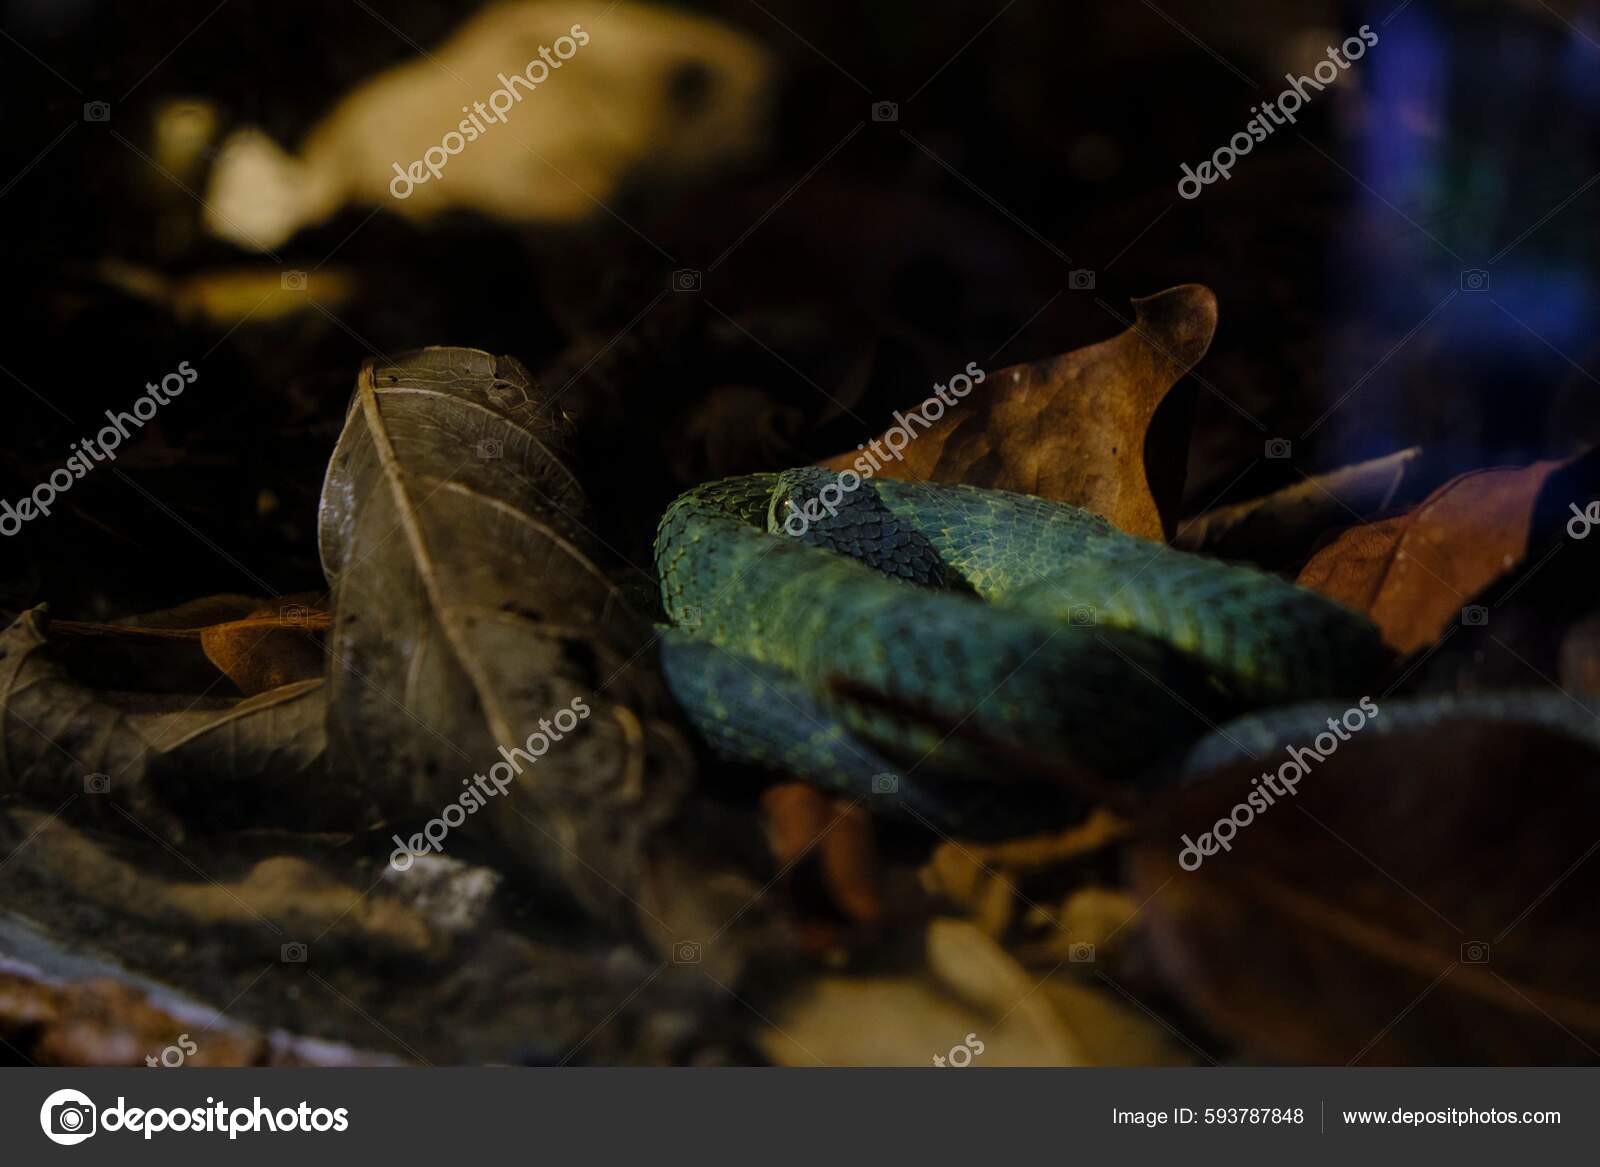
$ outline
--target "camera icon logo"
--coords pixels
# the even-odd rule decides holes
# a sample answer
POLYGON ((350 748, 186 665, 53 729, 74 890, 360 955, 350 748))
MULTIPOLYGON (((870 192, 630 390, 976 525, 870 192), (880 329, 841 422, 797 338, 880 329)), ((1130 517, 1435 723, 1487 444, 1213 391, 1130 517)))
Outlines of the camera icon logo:
POLYGON ((872 777, 871 788, 873 794, 898 794, 898 775, 891 773, 880 773, 872 777))
POLYGON ((1069 611, 1069 623, 1074 626, 1092 626, 1097 624, 1097 609, 1094 605, 1078 604, 1071 607, 1069 611))
POLYGON ((308 946, 302 942, 290 942, 282 945, 280 951, 280 963, 306 963, 308 955, 308 946))
POLYGON ((281 284, 282 290, 293 292, 305 291, 307 287, 307 273, 300 270, 291 270, 281 273, 281 284))
POLYGON ((481 460, 487 461, 500 460, 503 456, 503 443, 500 439, 486 438, 478 441, 475 446, 476 455, 481 460))
POLYGON ((697 964, 701 962, 702 947, 700 943, 693 941, 676 941, 672 949, 672 962, 676 964, 697 964))
POLYGON ((1068 273, 1068 288, 1075 291, 1084 290, 1094 290, 1096 286, 1096 271, 1088 269, 1074 269, 1068 273))
POLYGON ((899 108, 898 103, 887 101, 879 101, 873 103, 871 107, 871 120, 880 123, 894 123, 898 121, 898 114, 899 108))
POLYGON ((109 102, 99 101, 93 101, 85 104, 83 108, 83 121, 94 123, 104 123, 110 121, 111 109, 109 102))
POLYGON ((1278 438, 1268 440, 1264 447, 1264 456, 1270 460, 1284 460, 1291 457, 1292 447, 1290 440, 1278 438))
POLYGON ((84 783, 84 792, 88 794, 104 794, 109 793, 111 782, 110 776, 103 773, 92 773, 85 776, 84 783))
POLYGON ((1489 618, 1489 612, 1487 608, 1481 605, 1469 605, 1462 608, 1461 613, 1461 621, 1464 626, 1473 627, 1486 626, 1489 618))
POLYGON ((1072 944, 1069 948, 1069 961, 1076 963, 1095 963, 1095 944, 1080 942, 1072 944))
POLYGON ((1483 269, 1466 269, 1461 272, 1460 281, 1461 290, 1467 292, 1486 292, 1490 290, 1490 273, 1483 269))
POLYGON ((1460 962, 1464 964, 1488 964, 1490 957, 1490 947, 1487 943, 1478 941, 1462 943, 1460 951, 1460 962))
POLYGON ((703 274, 700 270, 684 268, 674 271, 671 278, 670 287, 672 291, 682 293, 702 291, 703 283, 703 274))
POLYGON ((310 622, 310 609, 300 605, 288 605, 280 607, 280 617, 284 623, 294 626, 307 626, 310 622))
POLYGON ((97 1107, 87 1096, 77 1090, 63 1089, 54 1092, 47 1097, 40 1110, 40 1123, 45 1134, 52 1142, 62 1145, 75 1145, 93 1136, 97 1129, 97 1107))

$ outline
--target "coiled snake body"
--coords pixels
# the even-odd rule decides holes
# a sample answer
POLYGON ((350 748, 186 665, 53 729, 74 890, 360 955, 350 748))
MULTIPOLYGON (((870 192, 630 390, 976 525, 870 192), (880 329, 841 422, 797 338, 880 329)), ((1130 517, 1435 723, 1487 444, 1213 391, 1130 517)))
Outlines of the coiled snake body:
POLYGON ((1016 784, 1032 765, 1071 767, 1127 784, 1220 719, 1255 707, 1349 692, 1380 667, 1387 655, 1371 622, 1323 597, 1251 568, 1228 565, 1125 534, 1081 508, 1002 491, 872 479, 845 493, 831 471, 808 468, 706 483, 677 498, 660 521, 655 547, 662 601, 673 628, 664 632, 664 666, 675 695, 700 733, 719 753, 873 799, 874 806, 923 818, 934 826, 980 834, 1051 824, 1082 812, 1081 800, 1048 783, 1016 784))

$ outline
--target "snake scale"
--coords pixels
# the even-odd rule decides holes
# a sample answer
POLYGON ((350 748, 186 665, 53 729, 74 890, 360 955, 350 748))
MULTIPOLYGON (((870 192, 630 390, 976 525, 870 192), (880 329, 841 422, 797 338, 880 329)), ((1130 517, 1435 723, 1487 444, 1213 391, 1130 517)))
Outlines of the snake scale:
POLYGON ((1218 721, 1264 706, 1349 694, 1388 660, 1377 631, 1362 615, 1279 578, 1130 536, 1082 508, 1004 491, 879 479, 842 492, 832 471, 807 468, 721 480, 694 488, 673 502, 658 526, 655 551, 663 606, 672 627, 663 631, 663 664, 670 687, 699 733, 722 755, 871 799, 872 808, 912 816, 940 829, 990 835, 1069 821, 1086 809, 1081 790, 1049 779, 1050 770, 1094 774, 1122 787, 1152 781, 1162 762, 1218 721))

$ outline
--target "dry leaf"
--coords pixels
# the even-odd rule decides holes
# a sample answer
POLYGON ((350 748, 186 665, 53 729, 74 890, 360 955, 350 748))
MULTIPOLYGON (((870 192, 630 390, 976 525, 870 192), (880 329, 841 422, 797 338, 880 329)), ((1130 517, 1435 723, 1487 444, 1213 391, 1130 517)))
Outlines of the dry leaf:
POLYGON ((772 66, 757 42, 710 18, 634 3, 522 3, 486 5, 440 46, 361 83, 312 129, 298 158, 287 153, 257 129, 240 129, 223 142, 203 205, 210 232, 252 251, 267 251, 350 203, 379 207, 415 219, 463 208, 510 221, 567 223, 597 215, 628 179, 670 180, 701 176, 756 149, 764 122, 772 66), (540 51, 561 53, 563 37, 575 47, 552 67, 541 62, 540 51), (400 174, 422 174, 424 182, 404 182, 400 174), (457 151, 447 154, 446 137, 459 140, 457 151), (489 113, 455 112, 473 104, 489 113), (507 90, 500 75, 515 79, 507 90))
POLYGON ((213 1009, 173 999, 157 999, 135 987, 109 977, 63 981, 50 978, 30 967, 5 960, 0 966, 0 1037, 36 1064, 60 1066, 148 1066, 147 1059, 181 1058, 180 1065, 193 1067, 318 1065, 323 1066, 398 1065, 396 1058, 281 1032, 266 1034, 233 1022, 213 1009))
POLYGON ((806 783, 779 783, 763 791, 762 800, 773 857, 780 870, 786 870, 813 853, 833 902, 847 917, 859 923, 872 924, 882 919, 883 907, 871 820, 864 808, 836 798, 806 783))
POLYGON ((324 650, 316 635, 330 626, 327 612, 286 615, 277 611, 268 611, 200 630, 200 640, 207 657, 246 695, 255 695, 286 685, 323 676, 325 665, 324 650))
MULTIPOLYGON (((1199 362, 1209 347, 1217 322, 1217 300, 1208 288, 1190 283, 1134 302, 1136 318, 1129 330, 1109 340, 1064 355, 994 372, 905 447, 903 461, 886 463, 881 476, 1004 489, 1077 505, 1104 515, 1126 532, 1158 540, 1165 537, 1162 512, 1146 472, 1146 439, 1155 411, 1174 384, 1199 362)), ((1183 449, 1151 452, 1152 465, 1183 464, 1183 449)), ((858 455, 853 450, 823 463, 832 469, 847 469, 858 455)))
POLYGON ((214 804, 197 801, 196 791, 219 803, 242 799, 255 826, 299 817, 303 825, 327 825, 326 816, 354 816, 358 805, 338 784, 312 803, 300 797, 302 784, 322 776, 325 748, 323 681, 304 681, 240 700, 157 696, 92 690, 72 679, 53 654, 43 608, 22 614, 0 637, 0 781, 6 793, 19 794, 55 809, 71 801, 89 801, 107 827, 126 831, 130 824, 114 810, 119 806, 171 839, 184 834, 175 808, 206 809, 208 825, 217 826, 214 804))
POLYGON ((1051 1066, 1087 1064, 1083 1051, 1045 996, 1032 992, 1038 983, 980 931, 964 921, 938 920, 927 931, 928 972, 920 975, 822 976, 807 984, 775 1014, 773 1027, 762 1035, 763 1049, 773 1061, 783 1065, 932 1066, 936 1056, 960 1066, 967 1054, 950 1055, 955 1048, 965 1046, 972 1066, 1051 1066))
POLYGON ((493 791, 452 827, 498 845, 523 870, 543 874, 598 916, 616 916, 636 896, 645 845, 679 805, 692 771, 687 745, 668 721, 671 705, 648 652, 654 636, 591 557, 584 493, 564 460, 570 432, 517 361, 469 349, 432 348, 365 365, 322 490, 320 543, 334 601, 329 706, 331 736, 341 762, 397 820, 404 839, 461 799, 479 774, 493 791))
POLYGON ((1404 653, 1432 644, 1449 625, 1463 618, 1462 608, 1483 588, 1519 564, 1527 552, 1539 494, 1549 476, 1569 463, 1545 460, 1523 468, 1482 470, 1464 474, 1438 488, 1411 513, 1351 529, 1313 556, 1299 575, 1298 582, 1369 616, 1393 648, 1404 653))
POLYGON ((207 877, 175 882, 150 874, 147 864, 133 862, 53 815, 19 809, 11 815, 29 845, 18 849, 17 865, 35 877, 72 891, 74 898, 186 935, 209 934, 220 928, 247 935, 265 957, 277 957, 283 942, 316 940, 324 946, 345 945, 412 959, 439 958, 448 950, 448 934, 433 931, 418 912, 396 900, 341 881, 301 858, 285 855, 259 860, 241 878, 225 883, 207 877))
POLYGON ((1083 821, 1057 833, 1019 837, 994 843, 948 842, 938 847, 933 862, 935 866, 957 862, 1014 873, 1025 873, 1051 868, 1088 857, 1121 840, 1128 832, 1128 823, 1103 808, 1098 808, 1083 821))
POLYGON ((1185 837, 1197 841, 1243 801, 1265 765, 1248 758, 1172 795, 1143 824, 1133 863, 1134 895, 1146 903, 1138 922, 1172 990, 1251 1055, 1314 1064, 1540 1064, 1590 1062, 1600 1059, 1600 939, 1592 906, 1600 889, 1600 866, 1583 860, 1594 849, 1594 824, 1600 817, 1600 754, 1568 737, 1537 728, 1490 725, 1468 718, 1377 738, 1355 737, 1309 771, 1293 797, 1281 797, 1191 872, 1179 865, 1185 837))
POLYGON ((1390 509, 1417 477, 1422 447, 1413 448, 1311 477, 1262 497, 1220 507, 1181 522, 1173 540, 1174 546, 1234 561, 1249 561, 1268 568, 1290 567, 1301 562, 1324 532, 1347 526, 1353 516, 1362 520, 1390 509))
POLYGON ((251 696, 298 682, 322 678, 325 659, 319 636, 331 625, 328 613, 313 607, 314 597, 285 597, 272 605, 256 607, 243 617, 197 627, 175 627, 164 621, 118 624, 55 620, 48 627, 52 639, 71 638, 127 642, 128 647, 171 648, 171 641, 194 641, 216 668, 230 678, 242 693, 251 696))

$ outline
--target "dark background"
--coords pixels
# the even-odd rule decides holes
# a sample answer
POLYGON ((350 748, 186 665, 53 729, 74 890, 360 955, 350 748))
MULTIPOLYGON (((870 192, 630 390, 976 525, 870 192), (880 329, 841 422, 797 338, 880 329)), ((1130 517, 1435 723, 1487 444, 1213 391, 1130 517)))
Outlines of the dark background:
POLYGON ((117 476, 102 467, 0 548, 5 608, 49 600, 58 615, 115 616, 214 592, 317 589, 316 495, 359 363, 372 352, 448 343, 510 353, 562 384, 585 419, 586 479, 619 552, 636 563, 664 502, 699 477, 821 457, 869 437, 817 392, 818 385, 876 423, 970 360, 990 369, 1063 351, 1122 331, 1130 297, 1197 280, 1217 291, 1222 323, 1198 384, 1185 513, 1417 443, 1459 469, 1569 453, 1600 436, 1594 282, 1600 8, 1563 2, 1225 3, 814 3, 731 0, 695 6, 760 39, 782 61, 782 97, 764 156, 692 192, 630 187, 615 204, 676 266, 605 216, 569 229, 514 227, 462 214, 421 226, 355 206, 279 247, 286 268, 313 268, 332 252, 361 288, 336 319, 314 311, 228 329, 128 295, 98 274, 113 260, 176 276, 278 266, 204 235, 198 202, 143 160, 155 108, 174 96, 214 102, 224 128, 255 123, 291 149, 342 93, 415 51, 373 14, 433 48, 477 5, 394 2, 0 0, 4 138, 0 162, 10 333, 0 365, 7 406, 0 495, 15 500, 66 458, 68 444, 184 359, 201 369, 200 384, 124 446, 117 476), (1246 123, 1249 110, 1366 22, 1382 39, 1342 80, 1192 203, 1176 195, 1180 164, 1200 162, 1246 123), (575 380, 573 375, 663 287, 673 267, 705 268, 862 122, 866 123, 691 296, 673 296, 575 380), (1488 292, 1461 292, 1464 268, 1490 270, 1488 292), (111 101, 110 123, 84 122, 85 101, 111 101), (1262 458, 1270 438, 1291 439, 1292 459, 1262 458), (871 121, 878 100, 900 103, 897 123, 871 121), (1068 288, 1073 268, 1097 272, 1094 291, 1068 288), (739 409, 713 391, 740 386, 739 409))

